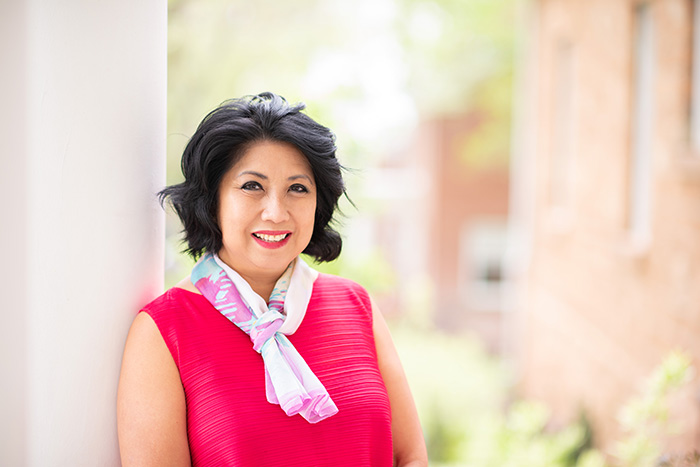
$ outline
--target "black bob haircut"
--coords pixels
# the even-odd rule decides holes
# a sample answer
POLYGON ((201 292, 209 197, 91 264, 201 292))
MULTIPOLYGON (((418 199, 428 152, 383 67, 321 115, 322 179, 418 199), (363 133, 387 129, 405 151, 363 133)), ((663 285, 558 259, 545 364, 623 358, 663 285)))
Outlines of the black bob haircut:
POLYGON ((224 175, 254 143, 265 141, 292 143, 306 158, 312 170, 317 188, 317 198, 313 232, 310 242, 303 252, 315 258, 317 262, 332 261, 339 256, 342 246, 341 236, 330 225, 340 197, 346 191, 341 173, 342 167, 336 157, 335 136, 331 130, 319 124, 302 112, 306 108, 303 103, 291 105, 281 96, 267 92, 227 101, 208 114, 200 124, 184 150, 181 162, 185 182, 167 187, 158 193, 161 206, 167 201, 172 205, 183 224, 184 240, 188 246, 184 251, 195 259, 208 252, 216 253, 222 248, 222 235, 218 220, 218 193, 220 183, 224 175))

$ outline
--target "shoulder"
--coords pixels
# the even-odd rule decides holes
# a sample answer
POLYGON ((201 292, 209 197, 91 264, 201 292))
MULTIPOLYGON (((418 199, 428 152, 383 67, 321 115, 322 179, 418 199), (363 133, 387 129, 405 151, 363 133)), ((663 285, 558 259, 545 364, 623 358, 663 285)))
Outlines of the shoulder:
POLYGON ((325 293, 344 295, 355 295, 365 302, 369 305, 370 301, 369 294, 363 286, 352 280, 342 277, 324 273, 320 273, 314 284, 314 292, 318 291, 322 291, 325 293))
POLYGON ((185 330, 198 322, 198 317, 210 310, 210 305, 202 295, 177 287, 173 287, 151 301, 140 309, 138 315, 147 315, 151 318, 170 347, 175 344, 182 330, 185 330))
POLYGON ((319 273, 318 277, 314 283, 314 287, 336 288, 341 289, 347 289, 366 294, 367 293, 363 286, 350 279, 326 273, 319 273))
POLYGON ((139 311, 144 311, 150 314, 157 314, 175 308, 181 308, 194 302, 203 297, 197 292, 195 292, 176 286, 169 289, 142 307, 139 311))
POLYGON ((134 320, 128 334, 122 361, 117 401, 118 431, 122 459, 129 459, 140 465, 154 465, 153 460, 159 458, 158 465, 190 465, 184 462, 189 458, 185 418, 185 400, 179 373, 174 360, 153 319, 145 313, 139 313, 134 320))
POLYGON ((372 322, 372 302, 368 293, 364 287, 353 280, 329 274, 321 273, 314 283, 312 295, 309 305, 326 310, 327 313, 337 313, 343 315, 353 315, 362 316, 372 322))
POLYGON ((167 290, 159 296, 155 298, 147 304, 141 307, 134 320, 131 327, 128 339, 137 342, 136 347, 143 349, 144 343, 148 343, 152 346, 155 341, 166 342, 167 330, 172 315, 182 307, 182 294, 180 290, 172 288, 167 290))

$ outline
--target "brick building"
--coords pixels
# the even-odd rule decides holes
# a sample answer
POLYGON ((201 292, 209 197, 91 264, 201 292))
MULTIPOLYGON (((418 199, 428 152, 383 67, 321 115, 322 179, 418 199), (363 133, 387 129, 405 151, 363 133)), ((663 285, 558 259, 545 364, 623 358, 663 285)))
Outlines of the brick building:
POLYGON ((503 275, 501 270, 507 235, 509 186, 508 156, 503 154, 483 154, 474 150, 472 144, 478 136, 480 126, 488 123, 489 117, 476 112, 466 114, 436 118, 420 123, 414 132, 408 146, 402 149, 393 159, 389 158, 367 185, 384 188, 384 193, 371 193, 375 198, 386 200, 387 208, 375 219, 376 237, 398 277, 399 299, 407 302, 384 306, 385 310, 404 309, 417 302, 416 293, 427 284, 430 298, 426 305, 430 310, 430 320, 442 329, 470 332, 482 340, 489 350, 497 353, 502 347, 503 303, 503 275))
POLYGON ((425 174, 431 178, 430 195, 426 197, 429 259, 427 266, 434 283, 436 324, 448 330, 467 329, 481 338, 490 350, 496 351, 500 348, 503 305, 502 256, 506 240, 508 204, 508 167, 505 158, 471 160, 469 156, 469 139, 476 137, 474 130, 482 123, 480 115, 470 115, 439 119, 423 124, 417 136, 419 144, 431 149, 420 153, 425 174))
MULTIPOLYGON (((518 315, 517 337, 522 389, 526 395, 549 402, 558 421, 570 420, 584 406, 594 425, 597 444, 607 450, 620 435, 616 417, 621 406, 640 388, 640 384, 673 348, 690 352, 696 366, 700 366, 700 112, 700 11, 694 11, 692 0, 538 0, 529 3, 513 161, 513 223, 516 227, 515 244, 519 249, 512 262, 523 300, 518 315)), ((681 405, 682 434, 668 448, 687 449, 700 446, 700 383, 696 378, 681 405)))

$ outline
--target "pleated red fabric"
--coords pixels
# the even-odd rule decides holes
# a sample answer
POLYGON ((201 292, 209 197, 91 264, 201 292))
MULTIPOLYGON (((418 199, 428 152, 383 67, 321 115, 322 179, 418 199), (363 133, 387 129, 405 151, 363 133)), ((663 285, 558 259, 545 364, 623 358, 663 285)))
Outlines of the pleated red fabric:
POLYGON ((391 416, 388 397, 378 366, 372 327, 371 305, 366 291, 353 281, 321 273, 316 281, 306 315, 299 329, 288 338, 326 388, 339 409, 338 414, 313 425, 297 415, 289 418, 279 406, 266 402, 263 360, 253 349, 249 337, 224 317, 201 295, 178 288, 171 289, 142 309, 154 319, 178 367, 186 396, 189 443, 193 466, 290 467, 353 466, 391 467, 392 463, 391 416))

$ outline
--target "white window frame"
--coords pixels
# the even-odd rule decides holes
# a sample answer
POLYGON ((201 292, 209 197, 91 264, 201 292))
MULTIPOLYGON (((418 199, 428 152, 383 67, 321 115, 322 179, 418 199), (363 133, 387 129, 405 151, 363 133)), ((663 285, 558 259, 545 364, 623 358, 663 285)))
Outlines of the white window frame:
POLYGON ((651 238, 652 206, 652 182, 655 106, 655 49, 653 11, 650 3, 642 3, 635 8, 636 33, 634 40, 634 78, 632 128, 629 175, 628 229, 634 243, 647 244, 651 238))
POLYGON ((574 189, 574 159, 575 95, 574 45, 568 41, 562 41, 557 44, 555 56, 554 99, 552 110, 552 129, 550 171, 549 187, 550 191, 550 204, 553 209, 559 211, 568 211, 572 209, 574 189))
POLYGON ((700 154, 700 0, 693 0, 692 5, 693 10, 692 15, 692 32, 691 79, 690 139, 692 148, 696 153, 700 154))
POLYGON ((460 293, 463 302, 468 310, 474 312, 502 312, 504 308, 505 278, 504 267, 504 256, 507 244, 508 225, 506 218, 481 218, 472 220, 463 225, 460 233, 458 277, 460 293), (490 281, 484 277, 489 266, 496 265, 501 276, 499 281, 490 281))

